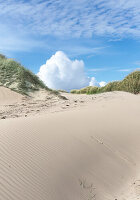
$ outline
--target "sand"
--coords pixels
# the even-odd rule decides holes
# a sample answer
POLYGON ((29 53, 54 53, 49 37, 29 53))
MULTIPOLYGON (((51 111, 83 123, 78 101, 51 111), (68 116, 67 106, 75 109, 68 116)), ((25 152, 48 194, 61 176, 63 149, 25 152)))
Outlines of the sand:
POLYGON ((96 95, 89 95, 81 94, 81 95, 66 93, 61 93, 61 96, 67 97, 65 98, 61 98, 58 96, 53 94, 48 91, 44 90, 37 91, 33 93, 29 93, 29 96, 24 96, 8 89, 9 88, 0 87, 0 119, 14 118, 23 117, 33 116, 37 116, 41 114, 47 114, 71 110, 78 108, 84 107, 90 103, 94 103, 99 102, 103 100, 106 100, 118 98, 121 99, 124 95, 125 97, 125 93, 121 92, 114 92, 104 93, 96 95))
POLYGON ((23 96, 7 88, 0 86, 0 105, 4 105, 15 104, 22 100, 23 96))
MULTIPOLYGON (((58 100, 54 112, 46 110, 37 114, 32 114, 26 117, 22 116, 17 118, 9 118, 0 120, 0 200, 92 200, 135 200, 140 198, 140 105, 140 96, 122 92, 115 92, 113 93, 107 93, 99 95, 88 96, 84 95, 81 96, 65 94, 67 95, 69 106, 65 109, 60 108, 65 101, 58 100)), ((53 110, 53 106, 50 108, 53 110)))

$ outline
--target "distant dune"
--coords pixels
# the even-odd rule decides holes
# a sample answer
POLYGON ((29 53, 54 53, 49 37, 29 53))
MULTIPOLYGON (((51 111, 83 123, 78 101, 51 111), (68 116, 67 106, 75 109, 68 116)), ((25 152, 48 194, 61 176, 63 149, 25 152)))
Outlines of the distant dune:
POLYGON ((78 94, 94 94, 106 92, 117 91, 122 91, 129 92, 135 94, 139 94, 140 92, 140 70, 136 71, 135 71, 126 76, 122 81, 118 81, 110 82, 106 85, 104 87, 90 86, 80 89, 76 90, 78 89, 71 90, 71 93, 78 94))
MULTIPOLYGON (((0 120, 0 199, 3 200, 135 200, 140 198, 140 105, 140 95, 137 95, 122 92, 118 93, 107 93, 100 95, 87 96, 83 95, 81 98, 88 102, 84 105, 75 94, 71 97, 67 94, 67 98, 73 98, 73 102, 68 100, 69 110, 62 112, 57 112, 47 115, 47 112, 42 115, 31 116, 26 118, 24 117, 12 119, 0 120), (80 103, 80 106, 76 109, 71 109, 70 102, 80 103)), ((1 88, 0 93, 4 92, 1 97, 0 101, 6 101, 3 99, 19 99, 22 97, 14 93, 7 93, 1 88)))

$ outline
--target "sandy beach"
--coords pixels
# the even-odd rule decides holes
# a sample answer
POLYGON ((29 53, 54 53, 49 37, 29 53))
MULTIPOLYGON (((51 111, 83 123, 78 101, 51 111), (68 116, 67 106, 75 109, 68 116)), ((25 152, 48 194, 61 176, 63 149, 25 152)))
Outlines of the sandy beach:
POLYGON ((124 92, 113 92, 94 95, 78 95, 63 93, 67 100, 60 99, 56 96, 50 96, 42 91, 31 98, 25 97, 10 90, 0 87, 0 113, 1 118, 0 123, 0 199, 3 200, 136 200, 140 198, 140 105, 140 95, 135 95, 124 92))

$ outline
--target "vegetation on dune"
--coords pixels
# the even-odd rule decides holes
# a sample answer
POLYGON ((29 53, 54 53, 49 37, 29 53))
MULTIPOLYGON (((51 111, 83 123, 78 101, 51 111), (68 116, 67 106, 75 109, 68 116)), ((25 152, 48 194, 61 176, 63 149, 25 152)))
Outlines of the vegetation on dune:
POLYGON ((125 78, 124 79, 121 83, 121 87, 123 91, 124 90, 128 92, 130 92, 136 94, 140 93, 140 71, 136 71, 130 74, 125 78))
POLYGON ((81 94, 80 91, 81 90, 75 89, 74 89, 70 91, 70 93, 77 94, 81 94))
POLYGON ((99 91, 99 87, 88 86, 88 87, 83 88, 78 90, 74 89, 75 90, 71 90, 71 93, 80 94, 95 94, 99 92, 98 89, 99 91))
POLYGON ((140 71, 135 71, 133 72, 127 76, 121 81, 116 81, 108 83, 106 86, 102 87, 98 87, 90 86, 83 88, 79 90, 71 90, 71 93, 80 94, 95 94, 104 92, 117 91, 124 91, 136 94, 140 93, 140 71))
MULTIPOLYGON (((32 92, 41 89, 45 89, 56 95, 60 96, 59 92, 65 92, 67 91, 59 90, 60 91, 50 89, 34 74, 29 70, 25 68, 19 63, 15 61, 12 59, 7 59, 4 55, 0 54, 0 85, 3 86, 7 87, 20 93, 25 94, 29 94, 29 92, 32 92)), ((78 89, 72 90, 71 89, 71 93, 80 94, 95 94, 103 92, 116 91, 124 91, 136 94, 140 93, 140 71, 136 71, 134 72, 133 72, 127 76, 121 81, 116 81, 108 83, 106 86, 102 87, 96 87, 90 86, 77 90, 78 89)))
POLYGON ((7 87, 13 90, 23 94, 29 94, 29 92, 32 92, 38 90, 42 88, 43 89, 49 90, 51 93, 58 94, 58 92, 56 92, 48 88, 38 77, 29 70, 25 68, 19 63, 15 61, 12 59, 8 59, 3 55, 0 54, 0 85, 3 86, 7 87))
POLYGON ((0 54, 0 59, 6 59, 6 57, 2 54, 0 54))

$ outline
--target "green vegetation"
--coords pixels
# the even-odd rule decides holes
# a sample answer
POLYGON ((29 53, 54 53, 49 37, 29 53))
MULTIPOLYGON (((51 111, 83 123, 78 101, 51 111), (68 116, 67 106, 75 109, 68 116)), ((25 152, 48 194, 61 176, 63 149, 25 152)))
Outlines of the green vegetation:
POLYGON ((78 90, 74 89, 76 90, 71 90, 71 93, 80 94, 95 94, 99 92, 99 87, 88 86, 88 87, 83 88, 78 90))
MULTIPOLYGON (((29 92, 32 92, 41 89, 45 89, 56 95, 60 96, 59 91, 49 89, 37 76, 27 69, 23 67, 20 63, 17 62, 12 59, 7 59, 4 55, 0 54, 0 85, 4 86, 23 94, 29 94, 29 92)), ((95 94, 103 92, 116 91, 124 91, 136 94, 140 93, 140 71, 137 71, 133 72, 127 76, 121 81, 117 81, 108 83, 106 86, 102 87, 96 87, 90 86, 83 88, 79 90, 71 90, 71 93, 82 94, 95 94)), ((62 92, 66 92, 67 91, 63 91, 59 90, 62 92)))
POLYGON ((106 86, 102 87, 96 87, 90 86, 83 88, 79 90, 71 90, 71 93, 80 94, 95 94, 104 92, 117 91, 124 91, 136 94, 140 93, 140 71, 135 71, 133 72, 127 76, 121 81, 116 81, 108 83, 106 86))
POLYGON ((26 95, 30 92, 32 92, 38 90, 42 88, 43 89, 49 90, 50 92, 55 93, 54 91, 45 86, 45 85, 37 76, 27 69, 23 67, 20 63, 17 62, 12 59, 8 59, 3 55, 0 54, 0 85, 7 87, 13 90, 26 95))
POLYGON ((4 55, 0 54, 0 59, 6 59, 6 57, 4 55))

